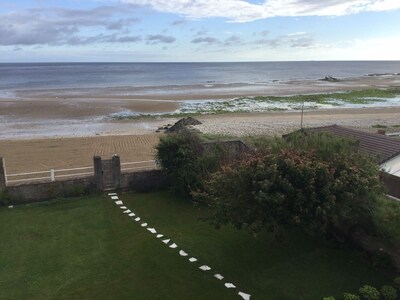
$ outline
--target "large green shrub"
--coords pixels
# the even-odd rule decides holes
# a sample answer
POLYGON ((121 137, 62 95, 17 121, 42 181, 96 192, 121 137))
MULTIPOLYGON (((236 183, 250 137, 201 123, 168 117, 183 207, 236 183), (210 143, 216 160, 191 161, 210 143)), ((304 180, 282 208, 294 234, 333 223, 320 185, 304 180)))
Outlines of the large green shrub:
POLYGON ((385 197, 378 198, 378 204, 376 208, 373 212, 373 221, 378 232, 381 235, 388 238, 392 243, 400 247, 400 202, 394 201, 389 199, 385 197))
POLYGON ((175 134, 169 134, 161 138, 159 143, 156 147, 156 161, 168 176, 174 191, 188 196, 192 190, 196 190, 200 189, 211 172, 217 170, 220 165, 224 163, 224 158, 227 150, 217 144, 207 147, 207 151, 204 150, 203 142, 197 133, 187 131, 183 131, 175 134))
POLYGON ((365 285, 359 289, 360 294, 362 295, 363 299, 370 300, 379 300, 380 298, 380 294, 378 290, 374 287, 367 285, 365 285))
POLYGON ((395 300, 398 298, 398 294, 395 288, 391 286, 386 285, 381 288, 380 293, 382 297, 383 300, 395 300))
POLYGON ((343 298, 345 300, 360 300, 360 297, 357 295, 349 293, 344 293, 343 298))
POLYGON ((400 292, 400 276, 399 276, 395 278, 394 281, 394 285, 396 289, 400 292))
POLYGON ((321 155, 319 151, 306 147, 289 147, 280 147, 249 157, 234 165, 226 166, 220 171, 213 174, 204 186, 204 190, 195 196, 206 198, 214 212, 213 222, 217 227, 224 224, 231 223, 239 228, 247 228, 254 232, 266 227, 268 230, 295 225, 300 226, 316 231, 324 231, 328 225, 343 222, 350 224, 368 223, 371 218, 371 212, 374 208, 376 196, 381 192, 377 167, 373 162, 356 153, 340 151, 336 153, 332 152, 329 156, 321 155))
POLYGON ((156 147, 156 161, 168 176, 172 184, 173 189, 177 192, 188 195, 191 188, 198 185, 199 181, 199 175, 198 171, 197 160, 201 152, 201 142, 198 135, 184 131, 179 134, 170 134, 161 138, 159 143, 156 147))

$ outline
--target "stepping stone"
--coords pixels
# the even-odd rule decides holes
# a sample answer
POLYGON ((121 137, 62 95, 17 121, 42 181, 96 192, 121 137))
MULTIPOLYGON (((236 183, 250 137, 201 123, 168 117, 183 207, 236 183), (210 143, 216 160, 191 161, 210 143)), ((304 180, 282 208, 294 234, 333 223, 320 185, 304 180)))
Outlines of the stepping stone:
POLYGON ((115 201, 115 204, 117 205, 121 205, 124 203, 121 201, 115 201))
POLYGON ((125 209, 126 211, 127 207, 125 206, 120 206, 121 209, 125 209))
POLYGON ((220 274, 215 274, 214 277, 218 279, 219 280, 225 279, 223 278, 225 277, 220 274))
POLYGON ((128 214, 131 213, 131 210, 128 209, 128 210, 123 211, 124 214, 128 214))
POLYGON ((188 257, 188 253, 184 252, 186 251, 180 250, 179 254, 182 256, 186 257, 187 255, 188 257))
POLYGON ((149 224, 145 223, 142 223, 141 226, 143 227, 145 227, 149 224))
POLYGON ((111 199, 114 200, 119 200, 119 197, 117 196, 111 196, 111 199))
POLYGON ((169 239, 162 240, 163 243, 168 244, 170 241, 170 239, 169 239))
POLYGON ((245 300, 249 300, 251 296, 250 294, 247 294, 243 292, 239 292, 238 295, 240 296, 245 300))
POLYGON ((108 196, 116 196, 118 194, 116 193, 108 193, 108 196))
POLYGON ((161 238, 165 235, 161 234, 157 234, 156 238, 157 236, 157 238, 161 238))
POLYGON ((13 205, 9 205, 8 208, 13 208, 13 205))
POLYGON ((141 220, 140 217, 136 217, 138 218, 135 218, 136 223, 137 222, 141 220))
POLYGON ((236 286, 231 283, 225 283, 225 287, 228 288, 236 288, 236 286))
POLYGON ((156 233, 156 230, 153 228, 147 228, 148 231, 154 234, 156 233))
POLYGON ((136 215, 132 212, 133 213, 129 213, 129 216, 132 217, 136 215))
POLYGON ((191 262, 195 262, 198 260, 196 258, 192 257, 188 260, 191 262))
POLYGON ((177 248, 178 247, 177 244, 174 243, 169 246, 169 247, 173 249, 177 248))
POLYGON ((205 265, 201 266, 198 268, 204 271, 212 270, 211 269, 209 266, 205 265))

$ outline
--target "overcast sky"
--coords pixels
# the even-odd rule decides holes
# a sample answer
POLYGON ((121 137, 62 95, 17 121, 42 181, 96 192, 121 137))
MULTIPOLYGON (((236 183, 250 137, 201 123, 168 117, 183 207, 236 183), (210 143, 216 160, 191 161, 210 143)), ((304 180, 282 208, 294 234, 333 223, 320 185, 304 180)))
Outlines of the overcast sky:
POLYGON ((149 62, 208 61, 268 61, 313 60, 400 60, 400 0, 115 0, 111 1, 93 0, 1 0, 0 5, 0 62, 12 62, 115 61, 149 62))

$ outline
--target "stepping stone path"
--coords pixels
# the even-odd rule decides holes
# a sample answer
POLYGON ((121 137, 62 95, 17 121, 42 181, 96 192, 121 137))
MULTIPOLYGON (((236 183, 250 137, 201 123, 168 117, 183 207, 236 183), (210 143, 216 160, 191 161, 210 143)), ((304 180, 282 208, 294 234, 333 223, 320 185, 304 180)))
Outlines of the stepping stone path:
POLYGON ((204 271, 208 271, 212 269, 208 266, 206 265, 202 265, 204 266, 201 266, 198 268, 204 271))
POLYGON ((225 279, 223 278, 225 277, 220 274, 215 274, 214 277, 218 279, 219 280, 225 279))
MULTIPOLYGON (((125 211, 122 212, 130 217, 136 216, 136 214, 130 210, 125 206, 123 206, 123 201, 121 201, 116 193, 108 193, 112 200, 118 200, 113 202, 118 206, 125 211)), ((252 295, 239 291, 238 296, 245 300, 250 300, 251 296, 252 295)), ((227 282, 223 285, 229 289, 236 289, 236 287, 233 283, 227 282)), ((210 266, 205 265, 201 265, 199 268, 200 270, 207 271, 211 270, 210 266)), ((216 279, 222 281, 225 277, 217 273, 213 275, 216 279)), ((152 234, 156 234, 157 232, 155 228, 145 228, 152 234)), ((182 250, 179 250, 179 255, 185 257, 189 255, 189 254, 182 250)), ((198 259, 194 257, 190 257, 189 260, 190 264, 198 261, 198 259)), ((169 248, 175 249, 179 246, 175 243, 169 244, 169 248)), ((165 239, 161 241, 167 245, 171 242, 171 239, 165 239)), ((162 234, 158 234, 156 236, 159 240, 165 236, 162 234)), ((149 225, 146 223, 141 223, 141 227, 146 227, 149 225)), ((138 223, 141 219, 139 216, 134 219, 138 223)))

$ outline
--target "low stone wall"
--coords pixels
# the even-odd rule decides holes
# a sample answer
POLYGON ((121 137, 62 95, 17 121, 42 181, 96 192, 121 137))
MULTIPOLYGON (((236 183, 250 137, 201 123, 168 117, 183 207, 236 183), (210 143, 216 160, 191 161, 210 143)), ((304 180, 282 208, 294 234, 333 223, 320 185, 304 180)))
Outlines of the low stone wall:
POLYGON ((139 192, 146 192, 165 189, 169 186, 167 179, 165 175, 162 170, 145 170, 147 171, 142 171, 131 173, 121 173, 121 189, 125 190, 129 190, 139 192))
MULTIPOLYGON (((0 200, 4 204, 21 204, 30 203, 48 200, 60 197, 73 197, 98 192, 94 176, 79 178, 68 180, 49 182, 45 182, 29 183, 7 186, 4 192, 1 193, 0 200)), ((145 170, 141 171, 121 174, 120 190, 129 191, 146 192, 168 188, 168 183, 165 176, 161 170, 145 170)))
POLYGON ((4 194, 5 199, 3 201, 12 204, 20 204, 37 202, 52 199, 59 197, 69 197, 78 196, 95 192, 96 188, 93 177, 86 177, 84 178, 77 178, 72 180, 68 180, 49 182, 28 183, 10 186, 7 187, 4 194))

